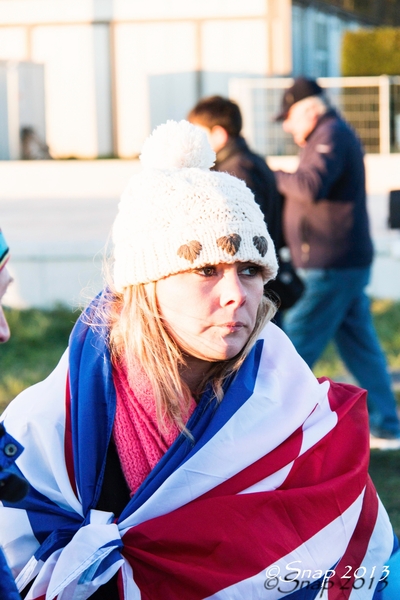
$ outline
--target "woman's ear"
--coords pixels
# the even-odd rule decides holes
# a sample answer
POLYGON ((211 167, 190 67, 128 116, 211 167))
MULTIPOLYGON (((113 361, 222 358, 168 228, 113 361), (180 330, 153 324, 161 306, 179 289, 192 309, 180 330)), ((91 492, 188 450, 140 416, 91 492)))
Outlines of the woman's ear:
POLYGON ((227 144, 229 136, 227 132, 223 127, 219 125, 215 125, 209 132, 209 138, 210 144, 213 150, 217 152, 223 148, 227 144))

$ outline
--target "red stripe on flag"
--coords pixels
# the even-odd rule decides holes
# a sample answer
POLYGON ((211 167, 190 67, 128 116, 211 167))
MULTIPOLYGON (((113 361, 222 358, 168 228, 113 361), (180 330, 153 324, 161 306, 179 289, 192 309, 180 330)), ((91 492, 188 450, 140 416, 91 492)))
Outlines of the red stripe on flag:
POLYGON ((124 600, 125 596, 124 592, 124 588, 122 576, 122 569, 119 569, 117 576, 117 588, 119 600, 124 600))
POLYGON ((301 433, 298 431, 273 452, 203 496, 169 514, 148 521, 129 530, 123 538, 125 546, 123 553, 131 564, 144 600, 162 597, 172 600, 199 600, 258 573, 298 547, 340 516, 357 498, 364 488, 367 475, 366 449, 351 429, 354 420, 359 417, 358 394, 349 389, 342 399, 349 405, 357 404, 354 409, 342 410, 343 418, 332 432, 302 456, 297 458, 289 475, 279 490, 237 495, 238 490, 242 490, 263 479, 297 455, 301 444, 301 433), (339 450, 348 443, 351 438, 352 453, 339 450))
MULTIPOLYGON (((351 409, 356 402, 360 409, 365 412, 365 417, 367 417, 366 405, 367 395, 367 391, 354 385, 334 382, 325 377, 318 378, 318 382, 330 381, 330 386, 328 392, 328 398, 331 410, 337 412, 339 416, 351 409), (353 398, 353 402, 349 404, 348 399, 351 394, 353 398)), ((363 422, 368 422, 364 417, 363 422)), ((367 426, 367 432, 369 432, 369 428, 367 426)))
MULTIPOLYGON (((368 475, 369 455, 369 434, 368 415, 365 404, 365 391, 354 386, 331 383, 328 395, 331 408, 337 412, 338 418, 338 424, 319 443, 297 459, 296 464, 297 469, 292 469, 281 488, 282 489, 315 485, 315 483, 328 481, 338 477, 344 478, 355 490, 354 499, 360 495, 365 487, 368 475)), ((324 508, 319 506, 319 510, 324 508)))
MULTIPOLYGON (((378 515, 379 505, 376 491, 369 476, 363 501, 362 511, 357 525, 347 549, 341 560, 334 569, 336 574, 326 583, 330 600, 334 600, 338 598, 341 600, 348 600, 356 580, 353 573, 357 572, 357 568, 361 566, 367 551, 368 545, 374 529, 378 515), (351 569, 347 568, 351 565, 351 569)), ((376 584, 381 576, 381 573, 376 573, 376 584)), ((366 584, 370 585, 371 582, 366 579, 366 584)))
POLYGON ((65 403, 66 408, 65 427, 64 452, 67 472, 71 486, 77 498, 78 496, 76 484, 74 467, 73 448, 72 433, 71 410, 71 400, 69 376, 69 371, 67 371, 65 403))

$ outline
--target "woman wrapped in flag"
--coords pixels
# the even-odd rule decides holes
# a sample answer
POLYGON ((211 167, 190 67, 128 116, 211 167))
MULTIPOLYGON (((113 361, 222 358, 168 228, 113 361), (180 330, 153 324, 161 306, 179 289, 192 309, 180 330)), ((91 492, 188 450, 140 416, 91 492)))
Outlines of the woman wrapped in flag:
POLYGON ((141 173, 134 176, 122 197, 113 229, 113 269, 110 283, 81 316, 71 335, 69 347, 54 372, 44 381, 23 392, 9 406, 3 418, 8 431, 26 448, 16 463, 31 485, 29 495, 15 507, 4 502, 0 512, 0 540, 22 596, 28 599, 167 600, 305 599, 322 598, 329 600, 387 598, 396 593, 390 561, 395 560, 397 544, 388 517, 368 476, 369 436, 364 391, 348 385, 316 380, 283 332, 270 321, 276 311, 272 301, 263 295, 263 285, 278 272, 275 252, 261 212, 246 184, 228 174, 210 171, 215 157, 203 132, 188 122, 170 122, 157 128, 143 146, 141 173))

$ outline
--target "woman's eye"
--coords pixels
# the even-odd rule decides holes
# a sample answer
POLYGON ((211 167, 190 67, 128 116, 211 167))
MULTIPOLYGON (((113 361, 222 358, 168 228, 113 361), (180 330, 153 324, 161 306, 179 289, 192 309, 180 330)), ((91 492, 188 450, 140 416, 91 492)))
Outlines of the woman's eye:
POLYGON ((216 270, 215 266, 206 266, 194 270, 194 273, 198 274, 205 277, 210 277, 216 274, 216 270))
POLYGON ((215 273, 216 272, 215 267, 211 266, 207 266, 200 269, 201 274, 202 274, 207 277, 213 276, 215 273))
POLYGON ((256 265, 250 265, 241 270, 241 274, 244 275, 249 276, 253 276, 257 275, 260 271, 260 267, 259 267, 256 265))

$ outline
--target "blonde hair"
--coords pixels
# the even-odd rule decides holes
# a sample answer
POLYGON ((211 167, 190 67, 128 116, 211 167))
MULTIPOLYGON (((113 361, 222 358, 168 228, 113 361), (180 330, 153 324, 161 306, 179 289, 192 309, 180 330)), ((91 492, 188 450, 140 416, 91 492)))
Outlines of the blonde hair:
MULTIPOLYGON (((175 424, 182 431, 188 432, 185 425, 193 395, 187 384, 182 379, 180 371, 185 365, 184 355, 165 327, 157 303, 155 282, 128 286, 122 293, 112 292, 102 309, 110 326, 109 341, 112 362, 124 361, 127 369, 127 375, 130 385, 138 363, 150 381, 154 396, 159 427, 162 432, 168 421, 175 424)), ((239 354, 230 360, 217 362, 213 366, 206 379, 195 392, 195 396, 202 393, 209 382, 212 386, 213 394, 219 402, 223 396, 223 385, 227 378, 236 373, 250 351, 263 327, 275 315, 276 307, 272 300, 263 296, 258 310, 255 327, 248 341, 239 354)))

